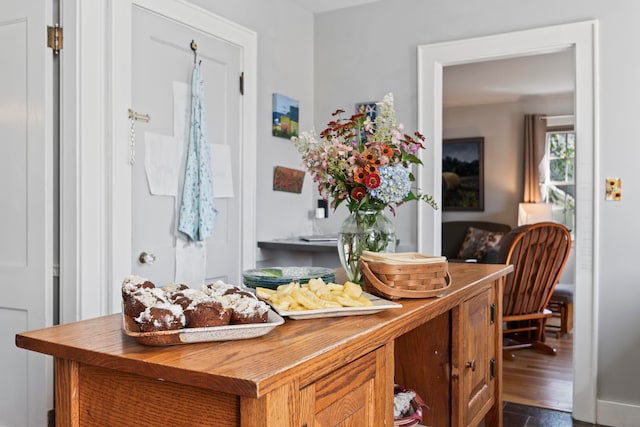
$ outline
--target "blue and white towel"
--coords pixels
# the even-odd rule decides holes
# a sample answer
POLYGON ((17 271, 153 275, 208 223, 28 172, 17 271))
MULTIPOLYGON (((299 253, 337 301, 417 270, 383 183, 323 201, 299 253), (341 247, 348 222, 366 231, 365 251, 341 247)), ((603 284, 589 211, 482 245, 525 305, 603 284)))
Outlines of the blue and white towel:
POLYGON ((215 208, 211 167, 211 158, 206 129, 204 98, 204 86, 199 63, 194 65, 192 80, 191 103, 191 112, 187 158, 179 218, 178 230, 186 234, 194 241, 203 241, 213 234, 215 221, 218 212, 215 208))

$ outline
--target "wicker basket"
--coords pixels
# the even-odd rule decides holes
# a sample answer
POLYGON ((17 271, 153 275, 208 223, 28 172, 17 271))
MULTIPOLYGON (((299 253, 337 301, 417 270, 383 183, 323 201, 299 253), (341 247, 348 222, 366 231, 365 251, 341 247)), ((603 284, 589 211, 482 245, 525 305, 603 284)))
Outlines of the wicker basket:
POLYGON ((441 296, 451 284, 451 280, 448 270, 448 263, 445 257, 436 257, 415 253, 377 253, 365 251, 359 259, 359 263, 363 280, 363 290, 389 299, 412 298, 427 298, 441 296))

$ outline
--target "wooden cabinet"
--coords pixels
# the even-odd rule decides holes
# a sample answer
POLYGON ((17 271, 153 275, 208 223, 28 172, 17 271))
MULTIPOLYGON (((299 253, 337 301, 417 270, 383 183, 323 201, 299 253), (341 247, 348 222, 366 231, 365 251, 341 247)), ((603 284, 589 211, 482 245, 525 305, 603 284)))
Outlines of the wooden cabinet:
POLYGON ((457 331, 452 340, 452 425, 476 426, 495 402, 496 366, 496 350, 495 341, 498 330, 496 323, 496 304, 493 288, 486 288, 480 293, 465 301, 459 306, 452 310, 452 331, 457 331))
POLYGON ((473 293, 450 310, 398 337, 395 342, 395 380, 404 386, 415 390, 429 406, 423 419, 423 424, 433 426, 467 426, 476 427, 486 416, 485 425, 502 425, 500 378, 501 361, 495 356, 501 354, 501 333, 497 298, 500 282, 496 281, 474 289, 473 293))
POLYGON ((500 286, 503 276, 511 271, 511 266, 452 264, 449 269, 454 282, 441 298, 401 300, 402 307, 370 315, 287 321, 263 337, 246 340, 157 347, 144 346, 122 333, 121 313, 18 334, 15 341, 19 347, 54 356, 56 369, 56 423, 61 426, 116 425, 123 427, 138 425, 276 427, 374 426, 393 425, 393 382, 415 390, 429 406, 422 423, 433 427, 458 426, 476 427, 483 417, 486 427, 502 427, 501 370, 501 343, 500 286))

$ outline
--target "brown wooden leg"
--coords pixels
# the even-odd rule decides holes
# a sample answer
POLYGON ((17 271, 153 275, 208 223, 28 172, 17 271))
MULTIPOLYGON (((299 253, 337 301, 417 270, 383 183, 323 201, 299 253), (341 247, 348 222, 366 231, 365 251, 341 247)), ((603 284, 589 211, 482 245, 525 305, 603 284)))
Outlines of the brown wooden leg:
POLYGON ((503 351, 503 360, 512 361, 516 360, 515 359, 515 354, 511 351, 508 349, 504 348, 503 351))
POLYGON ((73 427, 80 426, 79 405, 79 363, 70 360, 55 358, 55 391, 56 409, 55 414, 57 426, 66 426, 73 427))
POLYGON ((567 302, 565 306, 565 312, 563 326, 565 330, 562 332, 567 333, 568 333, 572 331, 573 327, 573 303, 571 302, 567 302))
POLYGON ((557 354, 557 350, 554 348, 548 345, 541 342, 535 341, 531 341, 530 343, 533 348, 537 350, 541 351, 547 354, 556 356, 555 355, 557 354))

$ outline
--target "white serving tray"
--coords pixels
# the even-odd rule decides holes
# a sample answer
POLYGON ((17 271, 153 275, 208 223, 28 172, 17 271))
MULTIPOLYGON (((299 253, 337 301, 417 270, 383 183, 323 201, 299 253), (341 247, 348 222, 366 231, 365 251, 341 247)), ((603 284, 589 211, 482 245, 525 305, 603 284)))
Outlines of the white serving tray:
POLYGON ((278 326, 284 323, 284 319, 273 311, 269 309, 268 316, 267 323, 238 324, 212 327, 192 328, 185 328, 176 330, 153 332, 142 332, 136 331, 136 323, 128 316, 123 314, 123 327, 125 334, 134 338, 142 344, 156 346, 160 346, 203 342, 239 340, 259 337, 265 335, 278 326))
POLYGON ((306 310, 294 310, 290 311, 278 310, 276 306, 271 306, 280 316, 287 317, 291 319, 308 319, 332 317, 338 317, 358 315, 364 315, 377 313, 386 309, 401 308, 401 304, 393 302, 365 292, 363 292, 363 296, 371 301, 374 305, 363 307, 346 307, 306 310))

